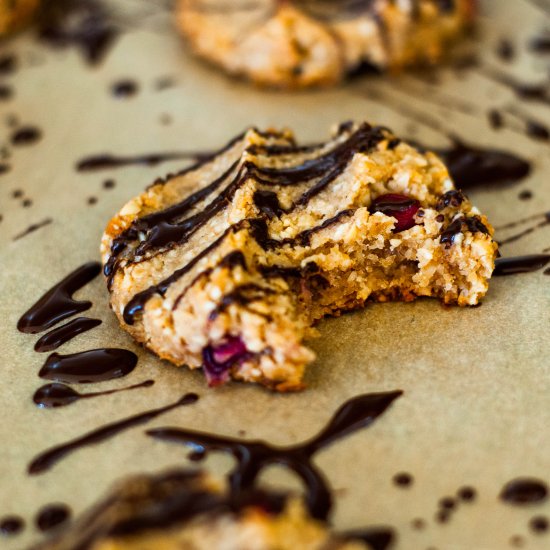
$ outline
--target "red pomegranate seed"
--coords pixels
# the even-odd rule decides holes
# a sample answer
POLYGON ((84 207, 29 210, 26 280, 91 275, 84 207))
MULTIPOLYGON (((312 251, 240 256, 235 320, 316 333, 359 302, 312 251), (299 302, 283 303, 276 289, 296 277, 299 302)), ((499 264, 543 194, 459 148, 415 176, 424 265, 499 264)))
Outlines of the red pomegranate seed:
POLYGON ((399 194, 386 194, 378 197, 371 203, 370 212, 380 212, 388 216, 396 218, 397 222, 393 232, 400 232, 415 226, 415 216, 421 206, 418 201, 407 196, 399 194))
POLYGON ((209 346, 203 350, 204 371, 207 379, 210 386, 216 386, 222 384, 228 380, 229 376, 229 372, 232 366, 245 358, 249 353, 244 343, 240 337, 229 337, 225 342, 216 346, 209 346))

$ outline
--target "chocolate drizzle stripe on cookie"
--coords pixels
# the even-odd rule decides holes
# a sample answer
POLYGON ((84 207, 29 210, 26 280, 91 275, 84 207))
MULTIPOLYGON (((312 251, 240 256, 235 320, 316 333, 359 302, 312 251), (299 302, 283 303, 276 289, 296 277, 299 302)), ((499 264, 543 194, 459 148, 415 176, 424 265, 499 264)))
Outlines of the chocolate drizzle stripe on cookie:
MULTIPOLYGON (((130 227, 114 239, 111 246, 111 252, 104 271, 110 286, 121 263, 120 257, 124 252, 124 266, 136 261, 131 258, 150 259, 151 255, 168 249, 177 244, 182 245, 199 229, 225 208, 236 192, 251 177, 263 184, 285 186, 313 182, 309 189, 298 198, 290 210, 303 206, 315 196, 320 193, 343 172, 357 152, 369 152, 386 138, 383 132, 380 128, 363 124, 342 142, 329 151, 291 167, 276 169, 263 168, 255 165, 253 161, 246 160, 239 169, 237 161, 212 182, 182 201, 163 210, 135 220, 130 227), (234 177, 211 202, 204 206, 202 210, 179 222, 175 221, 219 188, 236 170, 234 177), (133 249, 127 250, 135 241, 140 233, 145 235, 133 249)), ((135 314, 142 309, 147 300, 158 292, 163 296, 170 284, 189 271, 205 254, 206 250, 211 251, 222 241, 218 239, 205 250, 168 278, 136 295, 126 306, 124 316, 126 322, 131 325, 135 314)), ((303 232, 303 239, 318 229, 312 228, 303 232)), ((263 244, 270 244, 267 236, 263 244)))

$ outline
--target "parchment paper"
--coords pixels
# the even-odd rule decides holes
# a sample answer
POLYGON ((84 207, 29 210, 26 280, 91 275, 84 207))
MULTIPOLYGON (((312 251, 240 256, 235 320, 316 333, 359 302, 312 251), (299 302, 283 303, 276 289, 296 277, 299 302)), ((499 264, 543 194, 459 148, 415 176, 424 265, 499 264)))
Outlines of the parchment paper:
MULTIPOLYGON (((75 162, 86 155, 104 152, 129 155, 170 150, 214 149, 247 126, 291 126, 305 142, 326 137, 331 124, 351 118, 383 123, 404 136, 418 138, 435 146, 445 144, 445 137, 401 113, 399 105, 435 119, 470 142, 509 149, 534 161, 534 173, 521 184, 496 190, 473 190, 468 194, 496 226, 550 209, 549 146, 509 129, 491 130, 486 118, 487 107, 519 104, 508 89, 484 77, 480 70, 441 69, 437 85, 414 76, 362 79, 339 89, 296 93, 262 91, 228 78, 192 57, 182 44, 166 15, 152 17, 123 34, 103 64, 93 69, 73 50, 49 51, 27 33, 2 46, 2 51, 16 53, 22 64, 10 81, 17 92, 12 100, 0 103, 1 141, 8 146, 8 115, 43 129, 42 141, 27 147, 10 147, 12 171, 0 176, 0 359, 1 379, 0 516, 19 513, 28 521, 24 535, 0 541, 5 550, 20 549, 41 538, 32 521, 42 504, 66 501, 76 514, 96 500, 112 482, 125 474, 190 464, 183 448, 150 440, 139 427, 95 447, 77 452, 42 476, 28 477, 25 467, 38 452, 113 420, 171 402, 190 390, 202 395, 197 405, 180 408, 150 423, 147 427, 177 425, 234 436, 244 429, 246 436, 284 445, 301 441, 316 433, 345 399, 367 392, 401 389, 406 393, 375 425, 346 438, 320 454, 317 461, 337 495, 333 524, 340 530, 382 524, 396 527, 399 539, 396 549, 502 550, 513 535, 524 535, 528 549, 550 548, 550 536, 530 535, 527 522, 534 514, 550 514, 550 504, 521 510, 500 503, 497 496, 504 483, 518 475, 550 479, 550 277, 538 273, 495 279, 481 309, 444 309, 435 301, 379 305, 320 324, 321 338, 310 343, 320 357, 307 373, 307 392, 278 396, 260 388, 234 384, 215 390, 207 389, 202 374, 172 367, 137 347, 119 327, 109 308, 105 285, 99 277, 76 296, 94 300, 89 315, 102 319, 103 324, 59 349, 63 354, 104 346, 130 348, 140 356, 138 368, 127 378, 80 389, 84 391, 120 387, 153 377, 155 387, 80 402, 57 410, 39 410, 30 399, 41 383, 37 375, 46 355, 33 352, 34 337, 16 332, 17 318, 46 290, 83 262, 98 258, 98 245, 105 224, 121 205, 158 177, 184 166, 185 162, 165 163, 155 167, 130 167, 86 174, 75 172, 75 162), (445 526, 434 521, 438 500, 469 484, 480 492, 476 502, 461 508, 445 526), (117 100, 109 93, 110 84, 124 76, 138 80, 141 89, 135 97, 117 100), (408 489, 395 488, 391 477, 400 470, 414 474, 414 484, 408 489), (17 241, 11 240, 28 226, 50 217, 53 223, 17 241), (154 88, 158 77, 174 77, 176 85, 160 92, 154 88), (473 105, 472 113, 458 112, 446 95, 473 105), (26 209, 11 193, 20 188, 34 203, 26 209), (413 518, 424 518, 428 526, 420 532, 411 528, 413 518), (535 194, 532 201, 518 201, 518 193, 527 188, 535 194), (115 189, 102 189, 104 179, 115 179, 115 189), (165 113, 173 119, 170 125, 160 122, 165 113), (98 204, 86 204, 93 195, 98 204)), ((501 37, 513 35, 522 53, 516 63, 503 69, 536 82, 548 69, 547 59, 527 53, 526 42, 548 22, 532 1, 501 0, 484 2, 479 37, 470 41, 486 65, 503 66, 494 52, 501 37)), ((502 248, 503 255, 538 253, 550 245, 550 227, 502 248)), ((232 465, 230 460, 213 454, 205 464, 219 475, 232 465)), ((270 484, 296 486, 291 474, 275 470, 268 475, 270 484)), ((550 109, 544 106, 522 105, 522 109, 550 122, 550 109)), ((134 9, 136 1, 116 1, 117 9, 134 9)))

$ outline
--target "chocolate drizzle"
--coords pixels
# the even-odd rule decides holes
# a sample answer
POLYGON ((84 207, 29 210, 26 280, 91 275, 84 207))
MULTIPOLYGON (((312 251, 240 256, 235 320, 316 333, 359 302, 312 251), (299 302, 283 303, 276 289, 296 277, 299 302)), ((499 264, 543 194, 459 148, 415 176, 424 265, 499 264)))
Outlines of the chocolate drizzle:
POLYGON ((34 334, 45 330, 73 315, 89 309, 92 304, 88 301, 77 301, 72 298, 73 294, 96 277, 101 272, 101 265, 96 262, 89 262, 78 268, 53 287, 45 294, 19 319, 17 327, 21 332, 34 334))
POLYGON ((252 304, 263 299, 267 296, 274 293, 273 289, 252 283, 247 283, 236 286, 233 290, 225 295, 213 311, 209 315, 209 320, 212 321, 216 319, 219 315, 228 309, 231 304, 238 304, 244 307, 252 304))
POLYGON ((156 294, 164 295, 171 284, 178 279, 191 270, 194 265, 219 245, 229 232, 237 229, 243 224, 237 224, 238 227, 232 226, 227 230, 217 239, 200 253, 191 260, 188 264, 176 271, 169 277, 158 284, 151 287, 135 295, 128 303, 125 307, 123 313, 123 317, 125 322, 130 325, 134 324, 135 316, 143 311, 145 305, 150 298, 156 294))
POLYGON ((266 442, 254 440, 249 441, 176 428, 163 428, 150 430, 146 433, 156 439, 183 444, 198 452, 216 450, 233 455, 237 462, 236 466, 230 475, 231 492, 236 495, 251 489, 262 471, 267 467, 276 464, 283 465, 295 472, 302 480, 306 488, 306 501, 313 516, 322 519, 328 517, 332 504, 332 498, 326 482, 322 474, 314 464, 312 458, 317 452, 343 437, 373 423, 403 392, 395 391, 393 392, 361 395, 350 400, 340 407, 326 427, 316 436, 306 442, 288 447, 276 447, 266 442))
MULTIPOLYGON (((532 165, 529 161, 514 153, 502 150, 471 145, 455 134, 449 131, 436 119, 415 111, 399 102, 391 101, 390 105, 392 109, 417 122, 430 128, 436 132, 443 134, 450 140, 451 145, 446 147, 430 147, 415 140, 408 141, 421 151, 432 151, 439 155, 446 165, 457 187, 461 189, 466 189, 474 187, 497 186, 516 183, 529 175, 532 169, 532 165)), ((388 102, 386 98, 384 102, 387 106, 388 102)))
MULTIPOLYGON (((350 216, 353 212, 352 210, 345 210, 326 220, 319 225, 314 227, 299 234, 293 239, 286 239, 279 241, 269 238, 267 225, 263 219, 245 219, 229 227, 222 235, 196 256, 187 264, 174 272, 171 276, 157 284, 137 294, 128 302, 123 311, 123 317, 125 322, 130 325, 134 324, 136 315, 142 312, 148 300, 156 294, 164 296, 171 284, 178 280, 187 273, 203 258, 219 246, 229 233, 237 232, 246 228, 250 230, 253 237, 263 249, 267 249, 297 242, 304 245, 308 243, 311 235, 334 224, 344 217, 350 216)), ((277 267, 266 267, 263 272, 272 276, 283 273, 288 274, 295 271, 277 267)), ((175 308, 185 294, 189 286, 175 300, 173 308, 175 308)), ((230 264, 222 261, 221 265, 228 267, 233 267, 237 265, 234 261, 230 264)), ((210 273, 210 269, 199 275, 200 276, 210 273)), ((261 289, 267 293, 271 291, 268 289, 261 289)))
POLYGON ((503 276, 534 272, 543 269, 550 261, 550 255, 546 254, 537 254, 531 255, 517 257, 503 258, 496 259, 493 276, 503 276))
POLYGON ((65 343, 71 340, 80 334, 98 326, 101 324, 101 320, 84 317, 79 317, 60 327, 54 329, 42 336, 36 343, 34 348, 36 352, 47 352, 58 348, 65 343))
MULTIPOLYGON (((143 217, 135 221, 130 228, 114 239, 111 248, 111 255, 104 268, 104 273, 108 278, 109 287, 119 264, 118 258, 123 251, 143 233, 149 234, 149 239, 141 242, 136 252, 141 254, 156 246, 163 247, 178 241, 190 234, 201 225, 201 216, 207 217, 211 212, 197 214, 182 224, 177 225, 176 220, 187 213, 198 203, 206 198, 220 187, 223 183, 237 167, 236 161, 219 177, 215 179, 212 183, 189 196, 182 201, 160 212, 156 212, 143 217)), ((213 206, 220 210, 223 206, 223 199, 213 206)))
MULTIPOLYGON (((341 220, 352 216, 355 212, 351 209, 346 209, 339 212, 332 217, 325 220, 320 224, 309 229, 305 230, 300 233, 293 239, 283 241, 283 243, 298 243, 304 246, 309 245, 312 235, 340 222, 341 220)), ((270 245, 274 248, 274 244, 270 245)), ((278 244, 276 241, 274 243, 278 244)))
POLYGON ((54 383, 45 385, 39 388, 33 396, 33 400, 36 405, 41 408, 55 408, 67 406, 79 400, 107 395, 140 388, 150 387, 155 384, 153 380, 148 380, 131 386, 98 392, 87 393, 83 394, 76 391, 70 387, 64 384, 54 383))
POLYGON ((498 185, 517 182, 527 177, 531 171, 531 164, 517 155, 504 151, 471 146, 454 137, 452 146, 447 148, 438 148, 434 150, 442 159, 445 163, 458 188, 465 189, 477 186, 498 185))
POLYGON ((277 195, 275 192, 268 190, 256 190, 253 199, 254 203, 261 213, 265 215, 269 218, 274 218, 279 217, 285 212, 281 206, 277 195))
POLYGON ((160 153, 152 153, 130 156, 119 156, 105 153, 89 156, 82 159, 75 165, 78 172, 87 172, 118 168, 134 165, 139 165, 154 166, 163 162, 178 160, 191 160, 198 161, 210 155, 208 153, 194 152, 164 152, 160 153))
POLYGON ((503 245, 515 242, 541 229, 550 225, 550 211, 544 213, 517 220, 500 227, 496 230, 501 230, 515 228, 530 222, 536 222, 535 224, 528 227, 515 234, 504 239, 499 240, 500 245, 503 245))
POLYGON ((97 444, 113 437, 119 433, 147 422, 178 407, 192 404, 196 402, 199 398, 196 394, 188 393, 174 403, 160 408, 150 410, 104 426, 96 429, 68 442, 56 446, 38 455, 29 465, 27 470, 30 475, 35 475, 44 473, 52 468, 55 464, 68 455, 77 450, 84 447, 97 444))
POLYGON ((67 383, 92 383, 110 380, 125 376, 132 372, 137 364, 138 358, 133 352, 124 349, 110 348, 103 348, 67 355, 61 355, 55 352, 49 356, 38 375, 42 378, 67 383))
MULTIPOLYGON (((226 268, 231 270, 239 266, 246 271, 247 269, 246 260, 244 254, 240 251, 233 251, 223 258, 216 267, 221 268, 226 268)), ((191 282, 178 296, 174 302, 172 308, 173 312, 178 306, 180 302, 184 297, 187 292, 200 278, 209 276, 215 268, 211 267, 200 273, 191 282)))
POLYGON ((52 223, 54 221, 50 218, 46 218, 41 222, 29 225, 25 230, 18 234, 13 238, 13 242, 23 238, 36 231, 52 223))
POLYGON ((468 217, 462 216, 451 222, 446 228, 442 230, 440 237, 440 242, 448 246, 453 244, 457 236, 461 234, 465 231, 469 231, 472 233, 478 233, 489 234, 487 227, 482 223, 479 217, 475 216, 468 217))

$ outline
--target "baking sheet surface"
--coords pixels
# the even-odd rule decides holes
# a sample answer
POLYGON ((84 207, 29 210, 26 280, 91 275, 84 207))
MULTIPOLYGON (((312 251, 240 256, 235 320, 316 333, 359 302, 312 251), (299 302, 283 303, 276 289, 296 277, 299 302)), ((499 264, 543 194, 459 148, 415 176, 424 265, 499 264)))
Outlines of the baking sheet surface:
MULTIPOLYGON (((485 1, 478 36, 469 39, 482 64, 463 70, 448 68, 436 72, 436 80, 411 74, 389 78, 363 78, 338 89, 297 93, 262 91, 228 78, 192 57, 182 44, 164 10, 144 19, 128 17, 125 31, 100 65, 91 67, 75 49, 47 50, 29 31, 2 45, 2 53, 15 53, 20 66, 14 75, 2 78, 16 90, 12 100, 0 102, 0 135, 12 170, 0 176, 0 360, 2 392, 0 515, 19 514, 28 524, 22 535, 0 541, 0 547, 15 550, 41 538, 32 521, 40 506, 53 502, 67 502, 77 515, 122 475, 190 463, 184 449, 149 439, 141 426, 106 442, 74 453, 43 475, 28 477, 25 467, 38 452, 113 420, 174 401, 191 390, 202 397, 196 405, 176 409, 146 427, 177 425, 233 436, 243 429, 247 436, 281 444, 300 442, 315 434, 344 400, 361 393, 399 389, 406 392, 377 423, 338 442, 315 458, 335 492, 334 524, 339 530, 389 524, 399 533, 395 549, 498 550, 509 547, 511 536, 522 535, 529 550, 549 548, 550 535, 535 536, 527 525, 532 516, 550 514, 550 504, 524 508, 506 506, 497 497, 504 483, 517 476, 534 476, 550 482, 550 277, 540 273, 494 279, 482 308, 445 309, 435 301, 379 305, 320 324, 321 338, 310 343, 319 358, 308 370, 306 392, 279 396, 259 388, 233 384, 214 390, 206 389, 202 374, 172 367, 139 348, 119 327, 109 308, 106 287, 99 277, 76 296, 94 301, 90 316, 103 320, 102 326, 72 340, 59 351, 65 354, 103 346, 128 348, 139 355, 139 367, 127 378, 94 386, 93 390, 120 387, 153 377, 154 387, 80 402, 55 410, 39 410, 30 398, 41 383, 37 375, 46 355, 33 352, 35 338, 16 331, 17 318, 46 290, 83 262, 99 259, 98 246, 104 226, 121 205, 155 179, 185 165, 185 161, 81 173, 74 166, 83 157, 104 152, 120 155, 217 148, 248 126, 293 127, 304 142, 326 137, 332 124, 352 118, 388 125, 398 134, 438 146, 448 143, 436 124, 472 143, 511 150, 533 162, 533 173, 520 184, 493 189, 475 188, 468 194, 496 227, 550 210, 549 143, 526 136, 520 119, 509 114, 505 129, 492 130, 486 116, 490 108, 515 109, 550 124, 550 108, 545 104, 521 102, 509 88, 488 77, 488 67, 534 82, 546 79, 550 58, 529 51, 528 44, 550 21, 535 1, 485 1), (434 521, 439 501, 466 484, 475 487, 479 495, 475 503, 462 505, 446 525, 434 521), (14 116, 18 124, 37 126, 44 134, 37 144, 16 147, 10 144, 14 116), (109 87, 124 77, 139 82, 138 94, 126 99, 114 98, 109 87), (513 63, 505 64, 495 53, 502 38, 512 36, 519 52, 513 63), (414 475, 414 484, 405 490, 391 483, 395 473, 405 471, 414 475), (15 241, 17 235, 48 218, 51 223, 15 241), (418 517, 427 521, 424 530, 413 530, 411 522, 418 517), (159 91, 158 80, 167 77, 175 83, 159 91), (531 201, 518 200, 525 189, 534 193, 531 201), (108 178, 117 182, 111 190, 102 185, 108 178)), ((502 247, 503 255, 539 253, 550 246, 550 226, 502 247)), ((291 475, 277 468, 266 475, 267 483, 299 487, 291 475)), ((232 466, 230 460, 213 453, 204 464, 220 475, 232 466)), ((119 12, 140 13, 143 1, 114 1, 119 12)), ((516 230, 498 230, 500 240, 516 230)))

